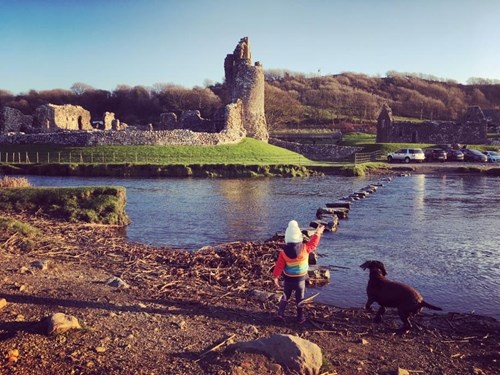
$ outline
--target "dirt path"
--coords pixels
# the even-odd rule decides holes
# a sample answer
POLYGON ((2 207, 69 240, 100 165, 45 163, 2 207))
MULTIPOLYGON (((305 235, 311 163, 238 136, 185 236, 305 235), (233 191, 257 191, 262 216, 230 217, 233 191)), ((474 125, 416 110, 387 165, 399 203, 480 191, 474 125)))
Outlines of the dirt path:
POLYGON ((344 309, 317 304, 308 307, 309 320, 303 327, 295 324, 291 309, 285 323, 274 322, 275 301, 252 298, 252 290, 274 291, 269 275, 279 244, 275 242, 257 243, 235 243, 206 248, 192 253, 125 242, 119 229, 104 226, 70 225, 45 219, 11 214, 16 218, 28 221, 43 231, 32 251, 20 251, 20 239, 0 237, 1 282, 0 297, 7 299, 7 305, 0 309, 0 374, 276 374, 285 373, 281 367, 262 355, 239 353, 223 355, 223 347, 207 355, 201 354, 230 335, 234 335, 234 341, 246 341, 281 333, 297 335, 318 344, 324 353, 324 374, 397 374, 399 368, 430 374, 500 374, 498 359, 499 323, 491 318, 464 314, 422 315, 416 321, 422 329, 401 335, 396 332, 401 323, 395 314, 389 313, 382 324, 371 323, 372 315, 358 308, 344 309), (85 329, 48 337, 43 318, 58 311, 77 317, 85 329), (105 282, 111 277, 119 277, 131 287, 125 289, 110 287, 105 282), (31 266, 33 261, 48 261, 48 269, 40 270, 31 266))

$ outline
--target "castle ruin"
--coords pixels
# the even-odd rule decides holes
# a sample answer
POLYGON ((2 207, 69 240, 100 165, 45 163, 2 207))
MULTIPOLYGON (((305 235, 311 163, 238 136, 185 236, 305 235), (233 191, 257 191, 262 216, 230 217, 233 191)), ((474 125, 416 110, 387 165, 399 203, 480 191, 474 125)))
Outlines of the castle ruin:
POLYGON ((267 142, 269 137, 265 115, 264 106, 264 92, 265 84, 263 66, 258 62, 252 65, 251 51, 248 36, 240 40, 233 53, 226 56, 224 63, 225 75, 225 79, 230 95, 231 103, 241 99, 243 106, 243 124, 248 136, 254 138, 267 142))
POLYGON ((185 129, 204 132, 219 132, 228 127, 228 125, 242 127, 247 136, 267 142, 269 138, 264 108, 264 93, 265 83, 263 66, 258 62, 252 64, 250 47, 248 36, 240 39, 232 54, 227 55, 224 62, 225 82, 229 95, 228 101, 225 107, 217 111, 213 119, 202 118, 199 111, 191 110, 183 111, 179 117, 173 112, 160 114, 160 129, 164 130, 185 129), (227 105, 242 105, 242 114, 240 119, 234 118, 235 112, 227 105))
POLYGON ((46 143, 82 146, 90 145, 131 144, 163 144, 212 145, 238 143, 246 136, 267 142, 269 137, 264 109, 264 69, 258 61, 253 66, 248 37, 240 39, 233 53, 226 56, 224 63, 226 86, 229 94, 225 105, 216 112, 213 119, 202 118, 198 110, 183 111, 179 117, 173 112, 160 114, 160 124, 155 131, 151 123, 148 127, 149 132, 130 129, 118 120, 112 112, 104 112, 102 123, 98 121, 98 129, 92 128, 90 112, 79 106, 46 104, 37 108, 32 116, 26 115, 16 109, 4 108, 0 114, 0 143, 46 143))
POLYGON ((377 123, 377 130, 376 143, 418 143, 441 144, 482 144, 487 143, 487 121, 480 107, 476 106, 470 107, 460 121, 424 121, 420 123, 410 122, 394 122, 391 108, 385 103, 380 112, 377 123))
POLYGON ((60 105, 49 104, 38 107, 35 111, 34 116, 34 127, 40 131, 38 132, 51 132, 61 130, 92 130, 91 118, 90 112, 80 106, 70 105, 60 105))

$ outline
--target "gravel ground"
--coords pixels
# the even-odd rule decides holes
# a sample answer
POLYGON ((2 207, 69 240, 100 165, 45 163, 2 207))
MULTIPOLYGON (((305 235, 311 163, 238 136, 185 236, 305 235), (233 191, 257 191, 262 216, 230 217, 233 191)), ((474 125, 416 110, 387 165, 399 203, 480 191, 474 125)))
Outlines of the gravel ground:
POLYGON ((499 325, 496 319, 467 314, 424 314, 416 318, 419 329, 404 333, 399 332, 400 320, 391 310, 380 325, 372 322, 373 315, 360 309, 345 309, 313 303, 308 308, 309 321, 300 326, 295 323, 291 309, 285 322, 274 322, 275 302, 252 298, 252 290, 274 291, 269 273, 275 258, 279 242, 251 243, 236 242, 189 252, 129 243, 123 237, 119 228, 104 226, 76 225, 20 214, 7 214, 41 229, 42 233, 31 250, 23 250, 21 239, 0 233, 0 297, 8 302, 0 311, 0 374, 284 374, 288 372, 270 358, 254 353, 224 353, 224 344, 215 351, 207 351, 233 334, 233 341, 246 341, 281 333, 297 335, 319 345, 324 355, 323 374, 499 374, 499 325), (44 318, 58 312, 75 316, 84 328, 57 335, 48 335, 44 318), (130 286, 118 289, 105 284, 112 276, 120 278, 130 286), (34 261, 48 261, 48 269, 42 270, 32 266, 34 261))

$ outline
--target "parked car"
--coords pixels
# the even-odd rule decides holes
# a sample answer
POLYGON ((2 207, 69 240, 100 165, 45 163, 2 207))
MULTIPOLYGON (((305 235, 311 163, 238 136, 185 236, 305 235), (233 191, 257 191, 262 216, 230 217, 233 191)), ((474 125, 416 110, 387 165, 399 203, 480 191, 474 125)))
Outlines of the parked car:
POLYGON ((448 152, 447 153, 447 160, 450 161, 464 161, 464 155, 462 151, 454 149, 448 149, 444 151, 448 152))
POLYGON ((436 148, 432 149, 426 149, 424 152, 426 161, 438 161, 443 162, 447 160, 447 152, 444 150, 440 148, 436 148))
POLYGON ((487 161, 490 162, 500 162, 500 153, 499 153, 495 151, 486 151, 482 152, 487 156, 487 161))
POLYGON ((464 155, 464 159, 465 161, 476 162, 487 162, 487 156, 481 152, 477 150, 473 149, 463 148, 461 150, 464 155))
POLYGON ((425 154, 421 148, 403 148, 393 152, 388 153, 387 158, 388 162, 399 161, 409 163, 410 161, 421 162, 425 160, 425 154))

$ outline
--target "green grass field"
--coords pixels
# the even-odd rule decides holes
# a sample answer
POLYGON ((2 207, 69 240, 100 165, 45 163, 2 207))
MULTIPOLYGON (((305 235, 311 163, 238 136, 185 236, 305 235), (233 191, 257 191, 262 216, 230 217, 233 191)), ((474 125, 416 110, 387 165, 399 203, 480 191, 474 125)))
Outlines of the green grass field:
POLYGON ((246 137, 241 143, 233 145, 207 146, 100 146, 90 147, 68 147, 52 145, 0 145, 0 162, 7 163, 26 162, 26 158, 31 163, 68 163, 115 164, 126 163, 137 164, 141 163, 162 164, 249 164, 260 165, 286 164, 309 165, 316 164, 300 154, 246 137))

